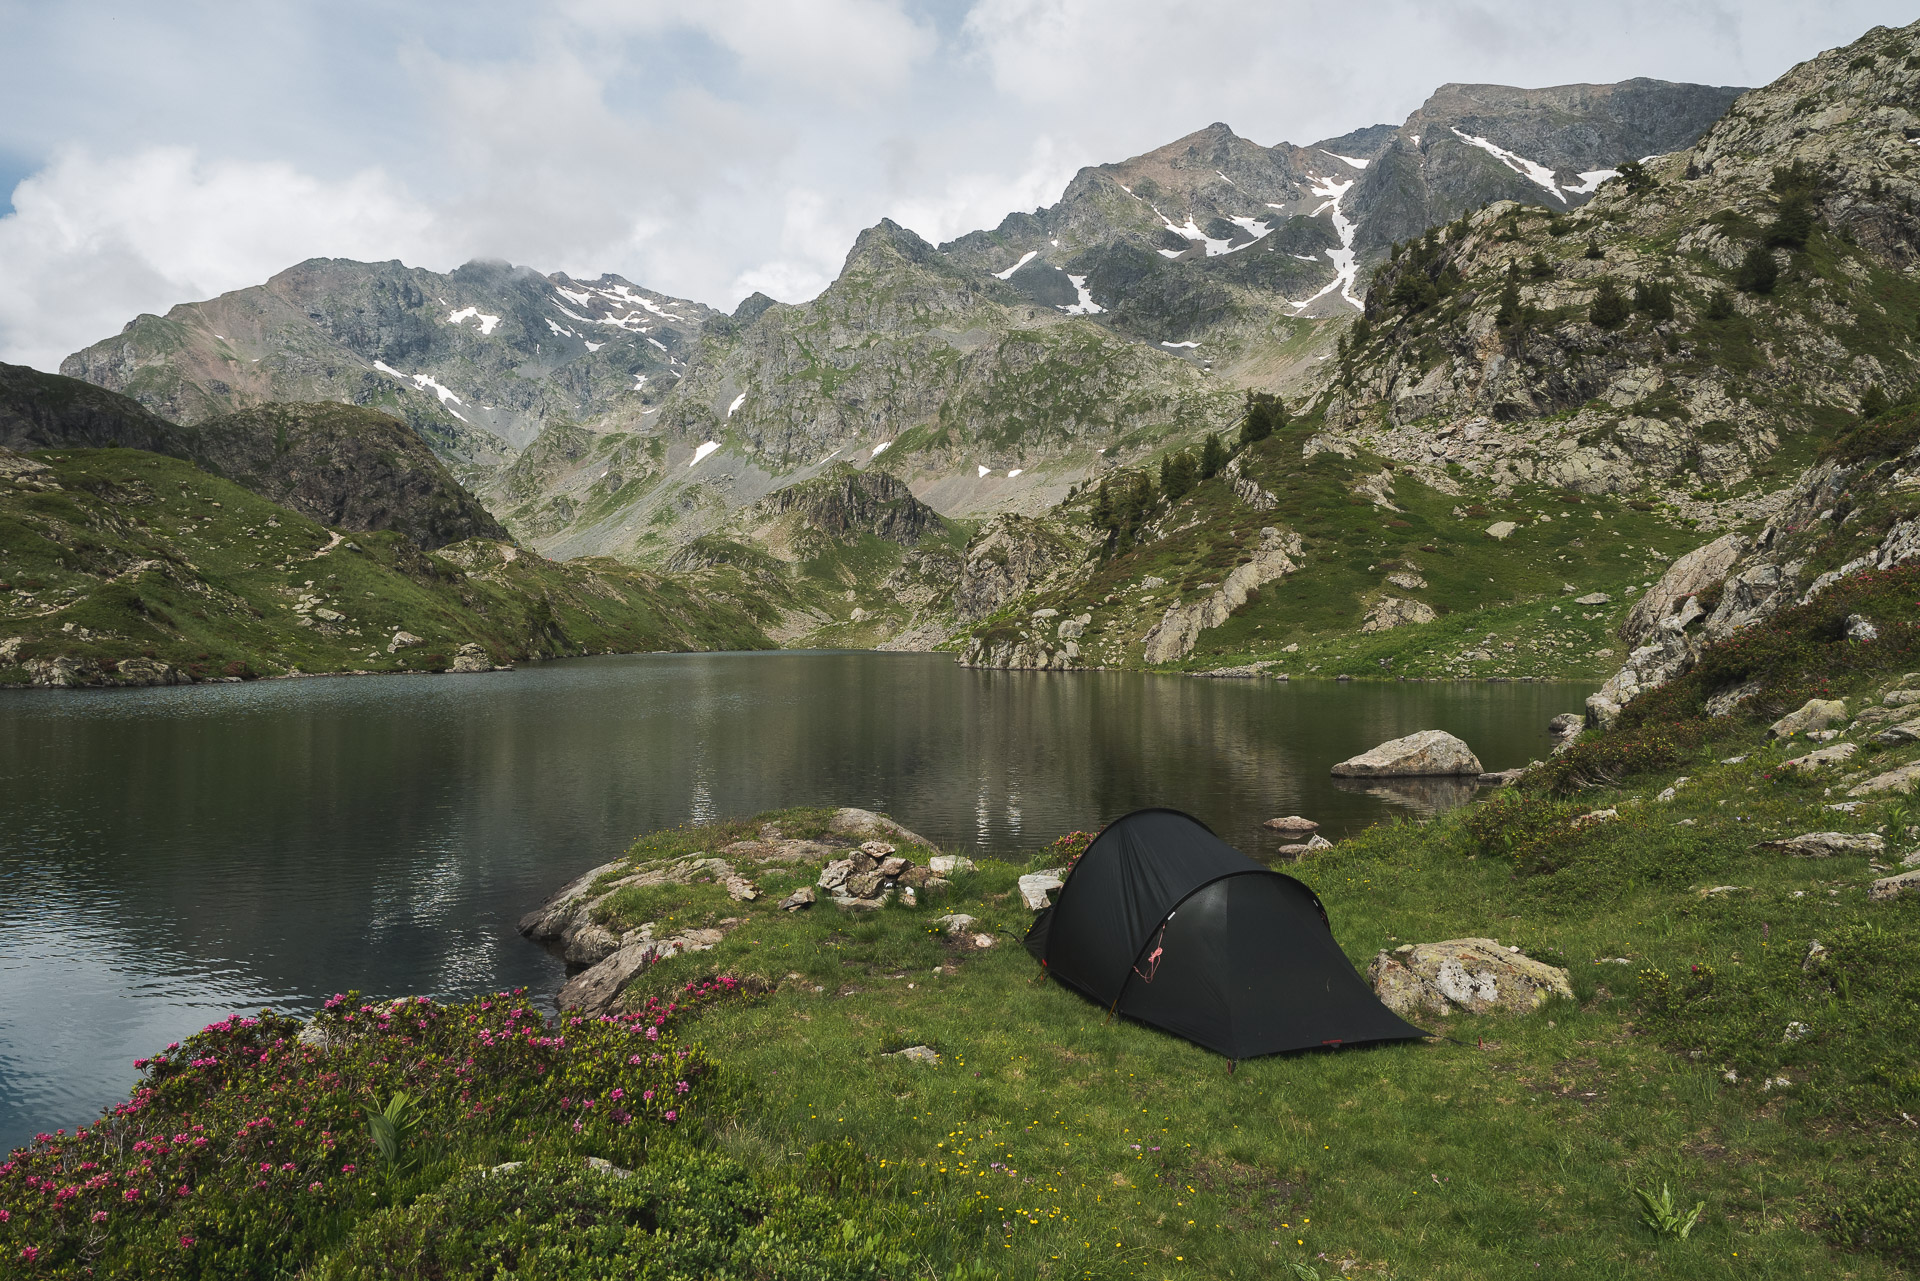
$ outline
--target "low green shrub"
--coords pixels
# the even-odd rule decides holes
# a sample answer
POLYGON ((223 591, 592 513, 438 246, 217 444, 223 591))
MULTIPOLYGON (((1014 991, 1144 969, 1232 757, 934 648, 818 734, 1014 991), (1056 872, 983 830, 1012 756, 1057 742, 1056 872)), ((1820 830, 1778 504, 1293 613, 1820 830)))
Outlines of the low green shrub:
POLYGON ((916 1261, 898 1242, 908 1234, 886 1206, 863 1207, 856 1222, 825 1197, 755 1179, 741 1165, 717 1155, 670 1149, 625 1176, 539 1160, 499 1172, 469 1171, 409 1205, 377 1212, 359 1226, 329 1265, 316 1270, 319 1281, 370 1281, 511 1275, 524 1281, 583 1281, 614 1276, 676 1277, 775 1277, 797 1281, 851 1281, 916 1274, 916 1261))

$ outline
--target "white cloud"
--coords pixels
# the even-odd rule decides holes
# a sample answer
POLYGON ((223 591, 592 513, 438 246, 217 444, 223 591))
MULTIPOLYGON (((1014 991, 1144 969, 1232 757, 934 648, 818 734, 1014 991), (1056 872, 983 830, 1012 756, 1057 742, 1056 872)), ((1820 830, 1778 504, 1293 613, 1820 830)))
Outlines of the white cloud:
POLYGON ((375 168, 329 183, 284 164, 202 160, 188 148, 164 146, 108 159, 77 148, 64 153, 13 192, 14 213, 0 219, 0 359, 54 369, 65 354, 117 331, 134 315, 257 283, 283 268, 310 257, 393 258, 434 266, 441 257, 431 232, 435 216, 375 168))
POLYGON ((853 103, 904 89, 916 66, 934 53, 939 40, 931 25, 910 15, 898 0, 709 0, 696 6, 652 0, 637 4, 627 0, 578 0, 564 9, 570 21, 595 36, 619 33, 655 34, 677 28, 698 32, 737 57, 741 74, 753 80, 822 95, 839 102, 853 103))

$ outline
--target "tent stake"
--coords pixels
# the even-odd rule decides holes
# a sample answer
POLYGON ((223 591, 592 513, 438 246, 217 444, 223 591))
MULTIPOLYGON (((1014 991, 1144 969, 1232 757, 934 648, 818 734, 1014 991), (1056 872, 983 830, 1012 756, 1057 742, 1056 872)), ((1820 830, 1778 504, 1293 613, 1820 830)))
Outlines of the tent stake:
POLYGON ((1234 1075, 1237 1065, 1237 1060, 1230 1060, 1229 1062, 1228 1071, 1229 1075, 1234 1075))

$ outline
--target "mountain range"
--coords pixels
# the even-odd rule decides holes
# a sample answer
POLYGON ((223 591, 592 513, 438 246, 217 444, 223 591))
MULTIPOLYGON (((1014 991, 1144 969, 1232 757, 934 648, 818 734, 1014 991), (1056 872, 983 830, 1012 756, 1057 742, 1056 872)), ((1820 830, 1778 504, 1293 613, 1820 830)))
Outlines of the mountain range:
MULTIPOLYGON (((1399 126, 1373 125, 1309 146, 1259 146, 1217 123, 1131 160, 1081 169, 1056 203, 936 246, 889 220, 861 232, 834 283, 803 305, 752 296, 729 314, 605 275, 592 282, 489 262, 438 274, 397 264, 310 260, 252 288, 141 318, 63 362, 63 375, 122 393, 184 434, 284 403, 341 401, 403 421, 518 544, 559 560, 598 556, 700 580, 702 594, 760 619, 780 643, 956 647, 969 661, 1020 666, 1262 664, 1264 670, 1603 675, 1628 598, 1705 536, 1762 522, 1800 469, 1866 402, 1910 383, 1910 33, 1878 30, 1755 91, 1644 80, 1538 89, 1446 84, 1399 126)), ((220 451, 169 451, 231 472, 241 450, 226 425, 220 451)))

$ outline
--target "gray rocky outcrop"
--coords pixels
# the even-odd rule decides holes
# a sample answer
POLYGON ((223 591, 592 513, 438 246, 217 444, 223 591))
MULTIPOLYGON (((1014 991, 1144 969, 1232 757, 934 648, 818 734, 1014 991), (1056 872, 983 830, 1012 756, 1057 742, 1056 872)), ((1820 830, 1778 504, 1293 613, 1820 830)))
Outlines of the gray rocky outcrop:
POLYGON ((1259 543, 1251 558, 1230 571, 1219 587, 1197 601, 1170 605, 1157 623, 1143 637, 1144 660, 1151 664, 1171 662, 1190 654, 1201 632, 1223 624, 1260 586, 1296 571, 1302 551, 1299 535, 1272 527, 1261 529, 1259 543))
MULTIPOLYGON (((602 919, 601 906, 622 889, 705 883, 721 886, 733 902, 757 900, 761 891, 746 870, 756 865, 789 866, 800 863, 828 862, 819 882, 843 906, 878 907, 897 891, 904 894, 941 889, 949 883, 927 866, 916 866, 900 849, 933 850, 931 843, 885 815, 849 806, 835 811, 821 840, 788 838, 772 826, 763 828, 754 840, 731 842, 715 852, 635 864, 623 859, 601 865, 577 876, 517 923, 520 933, 558 953, 574 971, 557 998, 562 1006, 597 1013, 617 1008, 620 993, 649 966, 666 957, 711 949, 737 921, 723 919, 714 927, 662 932, 655 921, 617 933, 602 919)), ((813 904, 817 897, 812 887, 801 886, 779 905, 792 912, 813 904)))
POLYGON ((1484 770, 1479 760, 1462 740, 1444 731, 1427 730, 1383 743, 1368 751, 1334 765, 1332 771, 1333 776, 1352 778, 1447 775, 1480 775, 1484 770))
POLYGON ((1845 833, 1828 831, 1807 833, 1790 838, 1759 843, 1757 848, 1802 857, 1829 857, 1848 854, 1877 854, 1884 851, 1886 841, 1877 833, 1845 833))
POLYGON ((1455 1013, 1527 1013, 1555 997, 1574 998, 1567 970, 1532 959, 1489 938, 1462 938, 1429 944, 1409 945, 1379 952, 1368 967, 1368 979, 1380 1001, 1403 1018, 1445 1017, 1455 1013))
POLYGON ((1433 609, 1422 602, 1388 596, 1378 600, 1370 607, 1360 630, 1367 633, 1384 631, 1407 625, 1414 625, 1432 622, 1437 616, 1433 609))

